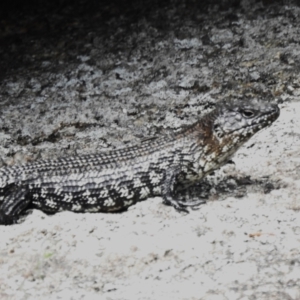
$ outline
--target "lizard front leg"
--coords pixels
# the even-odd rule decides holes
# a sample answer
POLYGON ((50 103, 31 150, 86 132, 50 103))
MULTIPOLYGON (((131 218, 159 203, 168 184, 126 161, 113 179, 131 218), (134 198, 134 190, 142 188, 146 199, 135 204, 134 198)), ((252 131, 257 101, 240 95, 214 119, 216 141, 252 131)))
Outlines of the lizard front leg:
POLYGON ((173 206, 176 210, 181 211, 188 213, 188 211, 185 207, 196 207, 202 204, 206 203, 206 201, 204 200, 190 201, 182 201, 174 197, 174 192, 176 184, 177 177, 181 171, 181 167, 177 166, 176 167, 172 167, 166 170, 165 177, 165 179, 162 186, 162 196, 164 200, 163 202, 164 204, 173 206))

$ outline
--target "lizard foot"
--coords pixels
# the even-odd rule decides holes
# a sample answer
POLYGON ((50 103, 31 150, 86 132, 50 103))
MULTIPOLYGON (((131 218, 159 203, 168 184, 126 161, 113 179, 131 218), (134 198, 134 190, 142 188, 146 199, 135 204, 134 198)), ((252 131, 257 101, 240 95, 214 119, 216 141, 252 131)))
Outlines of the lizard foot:
POLYGON ((206 203, 206 201, 204 200, 188 201, 184 201, 172 199, 166 199, 162 202, 166 205, 173 206, 177 211, 189 213, 189 212, 186 207, 190 207, 194 210, 199 209, 199 206, 206 203))

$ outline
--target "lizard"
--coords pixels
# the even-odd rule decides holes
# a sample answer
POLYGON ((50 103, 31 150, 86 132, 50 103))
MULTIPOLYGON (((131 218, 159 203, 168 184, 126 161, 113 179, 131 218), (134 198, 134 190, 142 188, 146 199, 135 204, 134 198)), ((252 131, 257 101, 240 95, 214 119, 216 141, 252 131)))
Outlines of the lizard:
POLYGON ((164 204, 173 206, 176 210, 187 211, 187 207, 199 207, 205 200, 184 201, 176 198, 176 191, 182 190, 198 182, 208 174, 224 165, 242 145, 260 130, 272 124, 279 116, 280 110, 277 104, 255 100, 230 100, 217 103, 215 109, 202 117, 195 123, 181 130, 150 139, 139 144, 106 152, 100 152, 93 154, 79 155, 59 158, 54 160, 39 160, 30 163, 0 168, 0 223, 5 225, 17 223, 20 215, 31 205, 48 213, 53 213, 64 210, 79 212, 113 212, 125 210, 130 206, 149 197, 162 195, 164 204))

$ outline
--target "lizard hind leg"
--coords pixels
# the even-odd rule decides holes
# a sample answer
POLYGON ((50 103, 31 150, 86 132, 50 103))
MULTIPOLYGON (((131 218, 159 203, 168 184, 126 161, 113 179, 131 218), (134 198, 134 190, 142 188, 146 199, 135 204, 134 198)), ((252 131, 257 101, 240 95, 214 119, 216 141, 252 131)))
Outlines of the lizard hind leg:
POLYGON ((26 197, 27 195, 27 189, 24 187, 18 187, 20 186, 13 185, 10 189, 9 191, 4 198, 3 202, 0 208, 0 224, 7 225, 12 224, 17 222, 19 216, 24 209, 28 206, 31 201, 30 198, 26 197))

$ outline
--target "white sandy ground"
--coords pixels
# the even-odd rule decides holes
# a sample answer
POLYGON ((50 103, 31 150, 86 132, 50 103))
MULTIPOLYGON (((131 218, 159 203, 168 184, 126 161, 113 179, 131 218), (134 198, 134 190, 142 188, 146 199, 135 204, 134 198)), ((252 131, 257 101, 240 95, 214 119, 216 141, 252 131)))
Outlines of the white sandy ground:
POLYGON ((290 102, 281 105, 281 116, 271 127, 257 135, 234 156, 235 166, 231 164, 224 167, 226 173, 250 175, 253 180, 270 175, 270 181, 279 182, 280 188, 272 191, 268 194, 258 193, 248 193, 246 197, 238 198, 229 197, 223 201, 210 201, 200 209, 187 215, 178 213, 173 208, 162 205, 159 197, 142 202, 130 208, 128 212, 120 214, 79 214, 64 212, 49 217, 37 209, 19 225, 1 227, 0 260, 0 299, 181 299, 221 300, 272 299, 300 299, 300 202, 299 197, 300 183, 299 179, 300 149, 300 103, 290 102))

